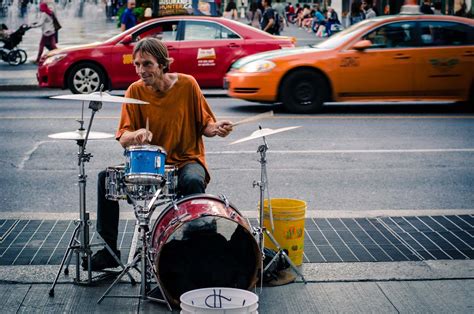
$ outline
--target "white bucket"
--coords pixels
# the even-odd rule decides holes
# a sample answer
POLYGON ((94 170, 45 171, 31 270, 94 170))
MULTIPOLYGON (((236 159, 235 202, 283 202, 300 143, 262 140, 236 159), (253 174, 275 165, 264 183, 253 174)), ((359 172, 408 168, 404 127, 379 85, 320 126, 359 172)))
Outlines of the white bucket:
POLYGON ((220 288, 206 288, 193 290, 182 294, 180 298, 181 304, 181 314, 194 313, 231 314, 238 313, 252 313, 257 314, 258 304, 258 296, 252 292, 240 289, 219 287, 220 288))

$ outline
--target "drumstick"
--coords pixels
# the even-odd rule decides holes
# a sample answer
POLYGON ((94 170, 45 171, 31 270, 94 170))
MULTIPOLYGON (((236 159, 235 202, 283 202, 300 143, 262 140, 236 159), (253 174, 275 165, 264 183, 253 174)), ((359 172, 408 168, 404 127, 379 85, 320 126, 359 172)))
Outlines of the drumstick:
POLYGON ((262 119, 271 117, 274 115, 272 110, 267 112, 266 112, 256 115, 252 117, 246 118, 237 122, 233 123, 232 126, 234 127, 241 124, 256 121, 262 119))
POLYGON ((149 119, 147 116, 146 121, 146 141, 148 144, 149 140, 148 142, 149 127, 149 119))

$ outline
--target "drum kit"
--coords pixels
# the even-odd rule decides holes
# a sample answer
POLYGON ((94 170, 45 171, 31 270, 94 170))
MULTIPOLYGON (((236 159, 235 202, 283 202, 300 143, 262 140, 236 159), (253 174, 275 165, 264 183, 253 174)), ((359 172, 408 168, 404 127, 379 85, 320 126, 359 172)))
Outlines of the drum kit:
MULTIPOLYGON (((97 302, 101 303, 105 297, 128 297, 165 303, 171 312, 171 306, 178 306, 180 295, 190 290, 214 286, 251 289, 257 285, 259 275, 263 275, 264 234, 268 235, 279 251, 265 269, 280 256, 284 257, 295 272, 307 283, 302 275, 272 235, 263 225, 263 206, 265 194, 268 190, 268 181, 266 169, 267 136, 297 128, 290 127, 273 130, 261 127, 249 136, 236 141, 231 144, 262 138, 264 143, 256 150, 260 155, 261 173, 260 180, 253 183, 260 188, 260 225, 253 228, 234 205, 223 195, 199 194, 177 199, 178 168, 165 164, 167 153, 162 147, 151 145, 129 146, 125 151, 125 164, 106 168, 106 198, 113 201, 125 200, 132 204, 139 232, 139 245, 131 262, 124 266, 108 245, 98 236, 100 243, 92 244, 89 235, 90 218, 86 208, 86 183, 85 164, 93 156, 86 152, 86 141, 111 138, 112 134, 91 131, 93 118, 104 102, 130 103, 139 105, 147 103, 139 100, 109 95, 103 91, 90 94, 56 96, 51 98, 83 101, 79 130, 53 134, 49 138, 77 141, 79 148, 78 158, 79 174, 79 206, 80 216, 50 291, 49 295, 54 297, 54 289, 63 268, 66 276, 73 254, 76 254, 76 276, 73 281, 78 284, 90 285, 98 281, 91 274, 92 247, 104 246, 121 266, 122 271, 97 302), (134 286, 136 282, 131 273, 132 268, 139 272, 141 281, 140 293, 136 295, 108 295, 125 274, 134 286), (84 101, 89 101, 89 107, 92 111, 87 129, 84 128, 84 101), (80 258, 88 265, 87 280, 81 280, 80 258), (152 229, 149 222, 158 206, 164 206, 157 216, 152 229)), ((272 116, 269 112, 236 122, 233 126, 272 116)))

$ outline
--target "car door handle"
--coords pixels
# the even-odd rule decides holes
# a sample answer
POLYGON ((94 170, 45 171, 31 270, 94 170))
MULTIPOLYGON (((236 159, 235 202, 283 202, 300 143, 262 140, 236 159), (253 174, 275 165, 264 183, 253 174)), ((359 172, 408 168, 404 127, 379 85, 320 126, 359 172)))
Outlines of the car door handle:
POLYGON ((402 59, 410 59, 411 57, 407 55, 403 54, 396 54, 393 59, 401 60, 402 59))
POLYGON ((239 48, 240 46, 240 45, 233 43, 231 43, 227 45, 227 47, 232 48, 239 48))

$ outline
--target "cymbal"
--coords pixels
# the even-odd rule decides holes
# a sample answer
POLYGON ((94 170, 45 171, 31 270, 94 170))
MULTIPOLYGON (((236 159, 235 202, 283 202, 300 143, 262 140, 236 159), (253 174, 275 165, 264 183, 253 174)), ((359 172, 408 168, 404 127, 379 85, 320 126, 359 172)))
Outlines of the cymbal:
POLYGON ((230 145, 231 145, 247 141, 274 134, 291 130, 302 127, 300 126, 291 126, 293 127, 288 127, 276 129, 265 128, 255 131, 249 136, 235 141, 229 144, 230 145))
MULTIPOLYGON (((85 140, 86 132, 86 130, 75 130, 77 131, 70 132, 66 132, 51 134, 47 136, 54 139, 69 140, 85 140)), ((114 135, 109 133, 99 132, 95 132, 91 131, 88 136, 88 140, 94 140, 110 138, 114 137, 114 135)))
POLYGON ((143 101, 136 99, 124 97, 117 96, 113 96, 105 92, 95 92, 90 94, 79 94, 65 95, 53 96, 50 98, 57 99, 75 100, 86 101, 111 102, 116 103, 144 104, 148 104, 148 102, 143 101))

